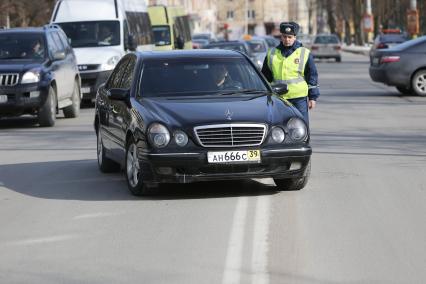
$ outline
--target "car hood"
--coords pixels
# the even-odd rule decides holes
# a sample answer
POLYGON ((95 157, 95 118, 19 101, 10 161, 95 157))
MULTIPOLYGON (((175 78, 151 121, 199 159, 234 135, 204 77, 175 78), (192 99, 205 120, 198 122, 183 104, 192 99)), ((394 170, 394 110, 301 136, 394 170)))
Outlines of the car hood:
POLYGON ((178 99, 148 98, 142 99, 141 104, 151 116, 148 120, 160 122, 177 127, 183 128, 209 124, 238 123, 256 123, 281 124, 286 121, 291 117, 296 115, 294 109, 287 103, 273 95, 251 96, 240 96, 211 98, 189 99, 178 99))
POLYGON ((125 54, 121 51, 119 46, 113 46, 111 47, 104 47, 78 48, 74 48, 74 52, 76 56, 77 62, 79 64, 87 65, 92 64, 103 64, 107 62, 112 57, 117 56, 120 58, 125 54))
POLYGON ((22 61, 18 62, 14 61, 15 62, 7 61, 0 61, 0 72, 3 73, 21 73, 28 70, 35 68, 41 67, 41 63, 35 63, 27 61, 26 62, 22 61))

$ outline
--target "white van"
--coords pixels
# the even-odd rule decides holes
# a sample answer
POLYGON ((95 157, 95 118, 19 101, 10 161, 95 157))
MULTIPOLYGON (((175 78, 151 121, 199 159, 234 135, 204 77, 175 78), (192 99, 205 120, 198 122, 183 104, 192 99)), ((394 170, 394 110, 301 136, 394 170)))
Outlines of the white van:
POLYGON ((51 22, 59 25, 65 32, 76 55, 82 83, 83 100, 94 100, 99 85, 105 82, 121 57, 129 51, 142 50, 152 50, 154 46, 154 40, 147 8, 146 0, 58 0, 53 11, 51 22))

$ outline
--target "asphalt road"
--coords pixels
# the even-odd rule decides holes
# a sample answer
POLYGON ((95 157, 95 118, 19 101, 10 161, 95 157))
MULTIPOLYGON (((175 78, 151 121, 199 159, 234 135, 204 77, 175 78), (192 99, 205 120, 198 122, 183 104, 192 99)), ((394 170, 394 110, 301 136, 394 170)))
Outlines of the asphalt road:
POLYGON ((400 95, 395 89, 371 82, 368 75, 367 56, 344 54, 342 63, 318 61, 322 95, 315 111, 311 113, 312 143, 314 149, 311 178, 306 188, 298 192, 277 192, 270 179, 163 186, 158 195, 148 198, 136 198, 129 194, 122 174, 100 174, 96 162, 96 140, 92 125, 93 109, 84 109, 78 119, 58 119, 55 128, 40 128, 33 125, 34 120, 29 118, 0 120, 0 283, 292 283, 426 283, 426 98, 400 95))

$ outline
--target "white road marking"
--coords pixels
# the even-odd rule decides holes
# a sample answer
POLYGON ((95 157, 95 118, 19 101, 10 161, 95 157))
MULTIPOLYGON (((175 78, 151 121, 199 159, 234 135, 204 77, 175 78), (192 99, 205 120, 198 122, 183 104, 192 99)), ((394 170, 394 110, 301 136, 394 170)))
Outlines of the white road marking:
POLYGON ((116 216, 121 214, 123 213, 118 212, 112 213, 114 212, 107 213, 109 212, 96 212, 98 213, 94 213, 79 215, 72 218, 75 220, 81 219, 96 218, 107 217, 112 216, 116 216))
POLYGON ((77 238, 79 237, 76 235, 60 235, 58 236, 47 237, 43 238, 29 239, 17 241, 13 241, 5 244, 15 246, 24 245, 32 245, 48 243, 64 241, 77 238))
POLYGON ((257 199, 255 215, 253 244, 252 257, 251 269, 252 273, 252 284, 269 284, 269 275, 267 270, 268 262, 268 236, 270 221, 270 204, 271 196, 259 196, 257 199))
POLYGON ((225 264, 225 268, 222 281, 223 284, 236 284, 240 282, 241 274, 241 270, 242 258, 244 242, 244 233, 247 214, 248 202, 248 197, 239 197, 237 203, 236 208, 234 212, 233 220, 231 230, 230 238, 228 243, 226 260, 225 264))

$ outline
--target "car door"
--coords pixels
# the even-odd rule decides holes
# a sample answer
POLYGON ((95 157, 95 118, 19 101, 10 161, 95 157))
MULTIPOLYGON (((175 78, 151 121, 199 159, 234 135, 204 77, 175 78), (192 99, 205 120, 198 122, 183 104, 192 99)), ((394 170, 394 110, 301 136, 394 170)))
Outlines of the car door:
POLYGON ((60 42, 56 41, 58 40, 53 37, 53 32, 49 32, 47 35, 47 39, 49 52, 49 56, 51 59, 51 64, 50 68, 56 83, 56 91, 58 106, 61 107, 61 102, 66 98, 67 88, 65 81, 66 81, 66 74, 65 59, 59 59, 54 57, 58 52, 63 52, 63 48, 60 42))
POLYGON ((74 91, 75 83, 76 85, 75 78, 76 78, 78 73, 78 69, 76 61, 76 58, 72 49, 68 42, 66 35, 61 31, 58 30, 55 34, 58 38, 62 45, 65 53, 66 58, 65 59, 66 75, 65 75, 67 80, 66 81, 67 86, 66 87, 68 95, 69 93, 69 98, 71 98, 74 91))
MULTIPOLYGON (((125 153, 125 149, 127 125, 130 119, 129 109, 128 102, 117 100, 111 100, 111 105, 109 117, 109 122, 112 134, 114 138, 118 145, 117 149, 115 150, 117 155, 124 157, 125 153)), ((123 66, 122 78, 120 84, 118 88, 130 91, 133 80, 134 75, 134 71, 136 63, 136 57, 132 54, 126 55, 125 62, 126 62, 125 67, 123 66)))
POLYGON ((127 56, 120 61, 114 69, 110 77, 104 87, 99 91, 100 95, 98 103, 103 105, 103 112, 105 113, 100 113, 101 118, 104 122, 102 126, 103 132, 103 136, 105 143, 104 147, 107 147, 114 156, 120 155, 122 151, 123 145, 122 139, 118 137, 116 128, 121 126, 120 122, 122 121, 117 116, 117 112, 116 101, 110 99, 108 95, 110 90, 113 89, 120 88, 122 79, 128 63, 127 56))

